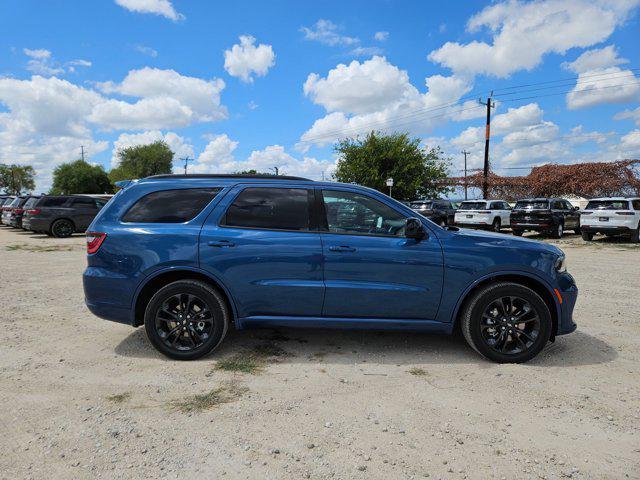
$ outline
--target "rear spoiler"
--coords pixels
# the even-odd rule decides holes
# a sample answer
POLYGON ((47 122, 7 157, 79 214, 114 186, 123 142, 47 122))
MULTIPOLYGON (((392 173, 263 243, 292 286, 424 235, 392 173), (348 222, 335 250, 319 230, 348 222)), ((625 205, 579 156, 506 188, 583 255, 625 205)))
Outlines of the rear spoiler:
POLYGON ((133 179, 131 180, 124 180, 115 182, 115 186, 121 189, 125 189, 131 185, 138 182, 138 179, 133 179))

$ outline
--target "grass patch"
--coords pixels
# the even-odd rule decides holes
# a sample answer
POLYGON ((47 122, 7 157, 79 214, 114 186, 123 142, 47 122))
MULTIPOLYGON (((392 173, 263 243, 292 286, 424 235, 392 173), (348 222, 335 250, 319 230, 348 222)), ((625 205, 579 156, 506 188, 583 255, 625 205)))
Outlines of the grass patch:
POLYGON ((250 350, 237 353, 229 357, 219 360, 216 364, 215 369, 220 370, 252 374, 257 374, 262 372, 266 363, 271 359, 286 357, 292 355, 274 342, 266 342, 253 346, 250 350))
POLYGON ((424 369, 416 367, 414 367, 407 371, 412 375, 417 376, 425 376, 428 374, 427 373, 424 369))
POLYGON ((37 245, 17 244, 12 245, 8 245, 5 247, 7 251, 17 251, 40 252, 67 251, 71 251, 75 248, 71 245, 51 245, 45 246, 37 245))
POLYGON ((131 396, 131 392, 123 392, 125 393, 111 395, 107 396, 106 399, 111 402, 119 404, 123 403, 128 400, 131 396))
POLYGON ((178 410, 183 413, 199 412, 213 408, 218 405, 232 402, 238 399, 249 390, 245 387, 232 382, 221 385, 206 393, 193 395, 179 401, 174 401, 171 405, 178 410))

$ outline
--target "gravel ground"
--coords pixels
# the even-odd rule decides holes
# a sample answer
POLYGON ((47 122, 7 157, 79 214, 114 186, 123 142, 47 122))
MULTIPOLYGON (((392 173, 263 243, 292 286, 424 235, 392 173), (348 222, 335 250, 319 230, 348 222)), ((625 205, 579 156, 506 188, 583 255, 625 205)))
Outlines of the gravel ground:
POLYGON ((587 245, 574 235, 557 242, 565 251, 581 291, 575 314, 578 331, 549 345, 537 359, 525 365, 496 365, 479 358, 460 338, 408 333, 270 330, 232 332, 218 352, 205 359, 188 363, 166 360, 147 343, 144 331, 94 318, 84 305, 80 275, 85 265, 83 236, 60 240, 0 227, 0 283, 2 293, 0 359, 0 478, 200 478, 286 479, 523 478, 640 478, 640 329, 638 311, 640 248, 603 240, 587 245))

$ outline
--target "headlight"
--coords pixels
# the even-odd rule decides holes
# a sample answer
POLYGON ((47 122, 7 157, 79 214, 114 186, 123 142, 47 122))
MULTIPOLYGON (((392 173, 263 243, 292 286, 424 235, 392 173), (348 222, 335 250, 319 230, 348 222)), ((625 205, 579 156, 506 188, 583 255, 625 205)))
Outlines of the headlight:
POLYGON ((555 268, 557 272, 561 273, 565 273, 567 270, 566 261, 566 259, 565 255, 560 255, 557 259, 555 263, 555 268))

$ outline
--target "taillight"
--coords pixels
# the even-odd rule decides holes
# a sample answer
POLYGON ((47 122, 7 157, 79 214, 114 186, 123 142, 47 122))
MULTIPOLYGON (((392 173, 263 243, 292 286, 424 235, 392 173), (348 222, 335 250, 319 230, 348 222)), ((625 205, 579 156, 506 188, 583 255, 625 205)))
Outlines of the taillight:
POLYGON ((489 214, 492 212, 488 211, 479 211, 476 213, 481 214, 489 214))
POLYGON ((624 215, 631 216, 635 214, 633 212, 625 211, 616 211, 618 212, 614 212, 618 215, 624 215))
POLYGON ((15 209, 15 213, 18 214, 22 214, 24 211, 24 209, 23 209, 17 208, 19 209, 15 209))
POLYGON ((97 252, 102 244, 106 238, 107 234, 100 232, 87 232, 86 234, 87 250, 87 254, 93 254, 97 252))
POLYGON ((28 209, 26 213, 30 215, 36 215, 40 214, 41 211, 38 209, 30 209, 29 211, 28 209))

